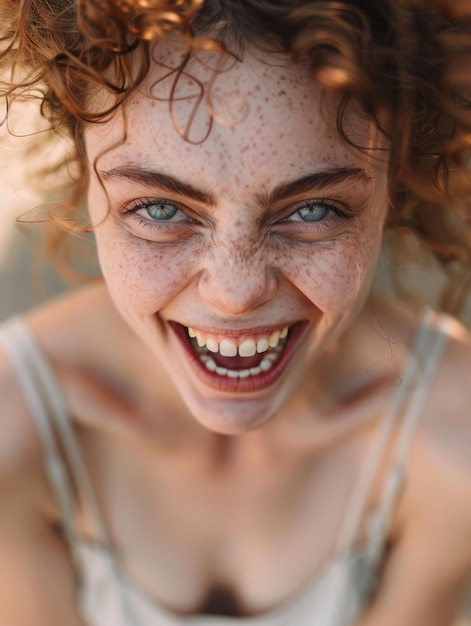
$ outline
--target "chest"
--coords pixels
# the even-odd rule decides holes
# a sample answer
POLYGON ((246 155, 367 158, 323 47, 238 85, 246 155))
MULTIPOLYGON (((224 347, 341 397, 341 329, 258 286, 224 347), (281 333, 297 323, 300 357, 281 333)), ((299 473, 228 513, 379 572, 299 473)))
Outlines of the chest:
MULTIPOLYGON (((296 465, 293 460, 280 457, 269 465, 232 472, 223 467, 218 471, 199 472, 172 459, 152 465, 155 471, 145 471, 122 458, 120 463, 101 464, 100 471, 92 477, 106 525, 116 548, 121 567, 128 577, 164 605, 180 613, 208 612, 249 614, 263 612, 296 593, 322 569, 334 550, 340 526, 348 508, 351 494, 358 472, 359 449, 350 444, 335 452, 307 459, 296 465)), ((93 475, 93 457, 89 461, 93 475)))

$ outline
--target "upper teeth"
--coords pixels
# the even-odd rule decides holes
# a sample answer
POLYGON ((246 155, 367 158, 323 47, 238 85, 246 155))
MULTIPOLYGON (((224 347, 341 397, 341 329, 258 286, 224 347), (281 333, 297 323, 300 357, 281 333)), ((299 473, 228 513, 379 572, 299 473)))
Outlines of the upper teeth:
POLYGON ((188 334, 190 338, 196 338, 199 347, 205 347, 208 351, 228 357, 233 357, 238 355, 242 357, 248 357, 253 356, 257 353, 263 353, 278 346, 280 339, 286 338, 288 331, 288 326, 280 330, 276 330, 269 335, 256 339, 250 338, 246 338, 239 344, 228 338, 223 338, 219 340, 214 337, 205 337, 198 331, 193 328, 189 327, 188 334))

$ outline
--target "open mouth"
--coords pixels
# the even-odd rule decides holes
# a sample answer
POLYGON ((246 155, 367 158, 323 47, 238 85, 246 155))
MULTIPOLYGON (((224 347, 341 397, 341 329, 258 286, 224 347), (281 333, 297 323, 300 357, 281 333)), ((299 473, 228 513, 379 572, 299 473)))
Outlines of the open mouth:
POLYGON ((188 329, 190 344, 202 363, 210 372, 214 372, 220 376, 226 376, 230 378, 246 378, 259 375, 270 370, 273 365, 279 358, 287 342, 289 329, 286 327, 280 330, 274 331, 271 335, 258 340, 246 339, 239 345, 228 339, 224 339, 219 342, 212 340, 207 340, 193 329, 188 329))
POLYGON ((219 335, 211 335, 190 327, 187 327, 175 322, 169 322, 183 344, 203 378, 214 387, 244 391, 250 391, 270 385, 280 374, 307 326, 307 322, 300 322, 264 333, 237 338, 219 335))

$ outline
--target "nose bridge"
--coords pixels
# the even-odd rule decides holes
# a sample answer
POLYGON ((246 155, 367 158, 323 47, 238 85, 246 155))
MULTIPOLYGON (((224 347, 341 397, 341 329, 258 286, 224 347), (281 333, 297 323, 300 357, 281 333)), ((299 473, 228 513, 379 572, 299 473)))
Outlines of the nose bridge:
POLYGON ((210 304, 226 315, 244 315, 259 307, 273 297, 277 289, 277 279, 263 245, 247 238, 243 241, 233 239, 223 246, 217 244, 213 247, 211 257, 200 279, 200 293, 210 304))

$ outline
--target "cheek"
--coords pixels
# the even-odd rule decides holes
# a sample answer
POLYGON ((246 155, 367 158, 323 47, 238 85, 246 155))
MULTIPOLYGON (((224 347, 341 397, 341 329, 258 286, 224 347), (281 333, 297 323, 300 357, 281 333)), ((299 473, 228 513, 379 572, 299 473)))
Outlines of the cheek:
POLYGON ((332 242, 322 243, 311 248, 303 248, 302 253, 294 247, 284 258, 284 275, 291 282, 316 306, 326 314, 335 314, 360 305, 369 290, 377 259, 381 239, 351 238, 332 242))
POLYGON ((195 267, 195 253, 190 246, 181 246, 181 250, 176 250, 174 245, 168 246, 136 239, 115 229, 110 225, 104 225, 97 235, 97 244, 102 272, 113 300, 123 308, 133 309, 142 314, 153 314, 160 309, 186 285, 191 275, 191 267, 195 267))

